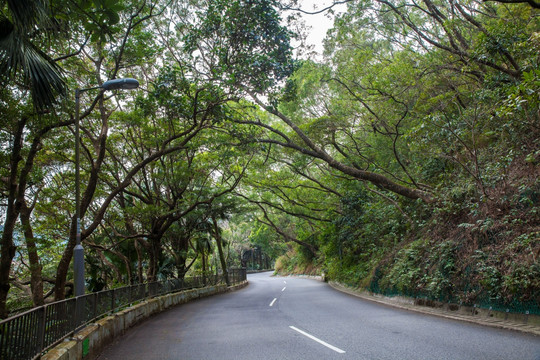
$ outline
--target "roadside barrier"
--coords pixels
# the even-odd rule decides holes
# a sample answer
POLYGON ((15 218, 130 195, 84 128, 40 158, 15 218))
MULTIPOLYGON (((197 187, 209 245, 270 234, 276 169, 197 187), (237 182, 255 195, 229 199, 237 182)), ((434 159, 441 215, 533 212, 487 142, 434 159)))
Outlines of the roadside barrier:
MULTIPOLYGON (((44 305, 0 321, 0 360, 30 360, 40 358, 43 352, 53 347, 88 324, 102 317, 109 315, 133 304, 154 297, 176 292, 221 284, 225 284, 222 275, 211 275, 169 280, 128 286, 84 295, 44 305)), ((228 272, 230 283, 235 284, 245 281, 247 277, 245 269, 230 269, 228 272)))

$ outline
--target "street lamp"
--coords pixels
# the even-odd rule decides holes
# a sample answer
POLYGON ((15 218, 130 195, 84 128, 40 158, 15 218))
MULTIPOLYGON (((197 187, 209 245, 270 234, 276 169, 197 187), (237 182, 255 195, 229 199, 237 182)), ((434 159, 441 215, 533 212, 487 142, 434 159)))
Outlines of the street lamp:
POLYGON ((75 176, 76 190, 76 207, 75 211, 76 223, 76 243, 73 256, 74 260, 74 296, 84 295, 85 291, 84 268, 84 249, 81 244, 80 199, 80 146, 79 123, 80 99, 80 94, 86 91, 96 89, 109 90, 134 89, 138 87, 140 83, 135 79, 129 78, 108 80, 100 86, 75 90, 75 158, 76 172, 75 176))

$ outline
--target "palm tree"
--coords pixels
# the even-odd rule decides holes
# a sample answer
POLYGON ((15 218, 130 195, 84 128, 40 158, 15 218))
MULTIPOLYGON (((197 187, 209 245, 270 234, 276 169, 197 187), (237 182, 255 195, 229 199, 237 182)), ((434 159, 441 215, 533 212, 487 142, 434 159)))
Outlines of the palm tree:
POLYGON ((22 81, 23 86, 30 90, 34 106, 40 112, 54 104, 58 95, 64 95, 66 91, 66 85, 62 77, 62 71, 58 65, 32 42, 33 38, 42 31, 50 31, 53 27, 53 22, 49 14, 45 0, 0 0, 0 82, 4 85, 9 82, 22 81))

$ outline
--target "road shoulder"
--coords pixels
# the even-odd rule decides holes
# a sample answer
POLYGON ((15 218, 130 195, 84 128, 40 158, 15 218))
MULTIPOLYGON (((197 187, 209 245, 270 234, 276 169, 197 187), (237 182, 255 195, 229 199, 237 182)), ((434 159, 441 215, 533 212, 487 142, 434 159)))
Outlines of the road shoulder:
POLYGON ((370 301, 402 309, 445 318, 455 320, 478 324, 480 325, 532 334, 540 337, 540 326, 526 323, 524 319, 522 322, 506 319, 502 319, 492 316, 491 314, 487 315, 480 313, 476 315, 472 315, 475 311, 471 311, 470 315, 462 312, 452 311, 445 307, 441 308, 416 305, 414 299, 399 297, 388 297, 350 288, 336 282, 329 281, 329 285, 339 291, 370 301))

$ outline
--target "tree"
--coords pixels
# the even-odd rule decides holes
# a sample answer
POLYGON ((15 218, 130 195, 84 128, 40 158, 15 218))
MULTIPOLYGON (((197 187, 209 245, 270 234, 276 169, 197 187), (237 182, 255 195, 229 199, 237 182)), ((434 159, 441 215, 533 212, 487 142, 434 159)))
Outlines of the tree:
MULTIPOLYGON (((451 4, 426 2, 421 6, 400 7, 391 2, 381 1, 374 5, 374 12, 364 10, 371 5, 361 2, 349 2, 350 11, 343 16, 342 28, 337 28, 335 47, 329 46, 328 50, 339 65, 333 70, 327 68, 320 80, 318 99, 323 96, 322 114, 314 115, 300 111, 286 112, 287 97, 293 97, 301 84, 290 81, 289 93, 280 103, 262 102, 253 91, 250 95, 261 107, 282 121, 292 130, 292 134, 285 132, 266 118, 244 122, 264 129, 268 136, 257 141, 280 145, 309 155, 348 175, 410 199, 420 199, 429 204, 436 199, 429 184, 422 183, 407 164, 411 161, 405 157, 404 136, 422 118, 415 108, 426 94, 419 83, 438 68, 459 80, 446 89, 460 100, 464 99, 464 92, 473 90, 481 82, 499 76, 511 82, 519 81, 524 67, 530 57, 524 53, 519 40, 506 42, 498 36, 497 29, 486 13, 496 14, 497 9, 487 5, 484 13, 458 4, 453 9, 451 4), (374 140, 384 145, 393 153, 395 168, 381 167, 368 152, 374 140), (353 118, 365 130, 372 128, 378 139, 369 139, 358 131, 350 132, 353 118), (427 69, 421 61, 428 59, 424 54, 429 54, 442 62, 427 69), (317 137, 323 128, 332 138, 317 137), (344 104, 350 105, 351 113, 343 114, 344 104), (350 126, 344 125, 342 132, 340 121, 349 121, 350 126), (463 29, 470 30, 465 37, 463 29), (373 171, 365 170, 373 166, 373 171), (360 135, 361 141, 355 140, 360 135)), ((524 27, 533 19, 526 15, 521 17, 524 27)), ((517 35, 518 26, 511 32, 517 35)), ((295 101, 310 101, 303 98, 295 101)), ((523 40, 528 36, 521 34, 523 40)))
MULTIPOLYGON (((265 37, 267 29, 255 26, 253 30, 247 27, 253 36, 241 37, 243 46, 235 46, 235 42, 239 37, 235 31, 222 31, 218 29, 227 29, 229 22, 234 23, 238 20, 234 15, 227 12, 222 13, 217 9, 206 14, 208 20, 202 24, 207 24, 208 29, 217 29, 222 32, 210 31, 197 32, 197 36, 189 37, 190 51, 198 50, 202 54, 209 59, 206 63, 208 74, 217 74, 219 79, 224 83, 250 95, 253 101, 261 107, 284 122, 293 132, 298 141, 270 124, 267 119, 240 121, 241 124, 258 126, 261 130, 274 137, 268 137, 256 140, 260 142, 278 145, 290 148, 326 162, 330 166, 348 175, 363 181, 367 181, 383 188, 413 199, 420 198, 427 202, 432 202, 432 196, 423 189, 417 189, 402 185, 381 174, 356 168, 339 160, 314 141, 290 118, 277 107, 276 96, 270 98, 274 100, 272 104, 264 104, 257 95, 269 90, 271 83, 263 88, 237 75, 235 65, 248 63, 253 64, 259 64, 256 57, 260 50, 258 38, 268 41, 263 44, 283 51, 267 53, 273 55, 272 62, 273 69, 258 73, 259 69, 266 70, 255 65, 255 72, 245 72, 252 79, 257 79, 261 76, 273 75, 278 80, 291 73, 293 69, 288 34, 279 28, 276 12, 269 12, 267 16, 271 16, 275 19, 269 23, 277 25, 271 34, 280 34, 276 37, 265 37), (228 44, 235 49, 234 57, 229 55, 223 44, 228 44), (277 72, 277 68, 285 70, 277 72), (214 41, 216 37, 221 41, 214 41)), ((249 15, 255 18, 254 23, 257 24, 259 12, 253 11, 249 15)), ((242 22, 252 24, 247 19, 242 22)), ((256 84, 265 84, 261 80, 256 84)), ((264 6, 276 5, 268 3, 264 6)))
MULTIPOLYGON (((122 73, 126 67, 137 65, 128 63, 134 58, 129 56, 135 45, 128 40, 148 21, 159 13, 158 4, 145 4, 129 7, 125 3, 121 15, 111 14, 111 8, 98 8, 107 16, 99 17, 91 24, 85 24, 86 28, 91 30, 91 38, 95 41, 87 45, 88 62, 79 63, 80 68, 85 69, 85 74, 92 74, 101 82, 102 73, 107 73, 108 79, 114 79, 122 73), (110 21, 114 24, 120 22, 120 16, 124 17, 123 27, 106 26, 110 21), (107 37, 116 41, 103 42, 107 37), (89 69, 84 67, 91 64, 89 69), (111 55, 111 59, 106 58, 111 55)), ((90 123, 88 128, 82 130, 92 143, 88 147, 82 141, 83 153, 89 163, 87 180, 83 177, 82 181, 86 183, 83 189, 80 207, 81 221, 96 200, 100 182, 99 178, 107 155, 107 145, 109 134, 109 119, 113 112, 107 108, 103 91, 101 91, 91 104, 90 108, 81 115, 81 120, 90 115, 96 105, 99 111, 99 116, 95 123, 90 123)), ((144 159, 139 163, 135 164, 117 188, 106 197, 96 211, 91 223, 82 231, 81 242, 97 228, 107 209, 116 195, 122 191, 129 184, 131 177, 147 164, 170 152, 174 152, 182 147, 173 147, 160 150, 144 159)), ((74 214, 71 219, 68 242, 57 268, 55 288, 55 296, 56 300, 65 298, 64 290, 76 240, 76 220, 74 214)), ((145 49, 151 54, 153 48, 149 46, 145 49)), ((143 37, 140 41, 150 41, 143 37)), ((91 87, 85 84, 85 88, 91 87)))
POLYGON ((34 249, 32 232, 28 221, 32 207, 25 202, 28 189, 36 179, 33 179, 34 162, 44 139, 52 130, 66 126, 68 122, 60 121, 43 112, 51 110, 58 96, 65 93, 66 86, 62 78, 60 67, 38 47, 48 43, 46 35, 54 33, 56 21, 50 14, 42 1, 10 1, 1 3, 0 26, 0 82, 3 86, 2 94, 3 106, 1 117, 5 158, 3 158, 2 196, 5 200, 6 207, 2 237, 2 247, 0 259, 0 317, 7 317, 6 301, 10 286, 9 276, 16 249, 13 239, 15 226, 22 209, 24 230, 31 253, 32 287, 35 291, 34 302, 40 305, 43 301, 42 294, 38 294, 40 287, 40 265, 34 249), (31 100, 26 96, 29 88, 31 100))
POLYGON ((275 232, 286 242, 293 242, 303 247, 313 256, 317 256, 319 244, 313 241, 313 235, 319 233, 327 226, 333 216, 337 215, 336 207, 341 196, 338 190, 341 180, 330 173, 322 166, 318 166, 314 160, 308 156, 292 152, 286 152, 277 147, 268 147, 266 154, 261 152, 254 161, 241 187, 237 190, 237 194, 248 202, 250 211, 256 218, 257 222, 275 232))
POLYGON ((210 81, 219 81, 221 86, 234 92, 246 87, 257 93, 263 93, 268 89, 273 87, 292 72, 294 65, 290 43, 291 32, 279 24, 280 19, 277 10, 277 0, 257 0, 253 1, 239 0, 232 1, 220 0, 213 2, 197 14, 196 23, 185 25, 185 51, 192 56, 191 64, 199 64, 193 68, 193 72, 210 81))

